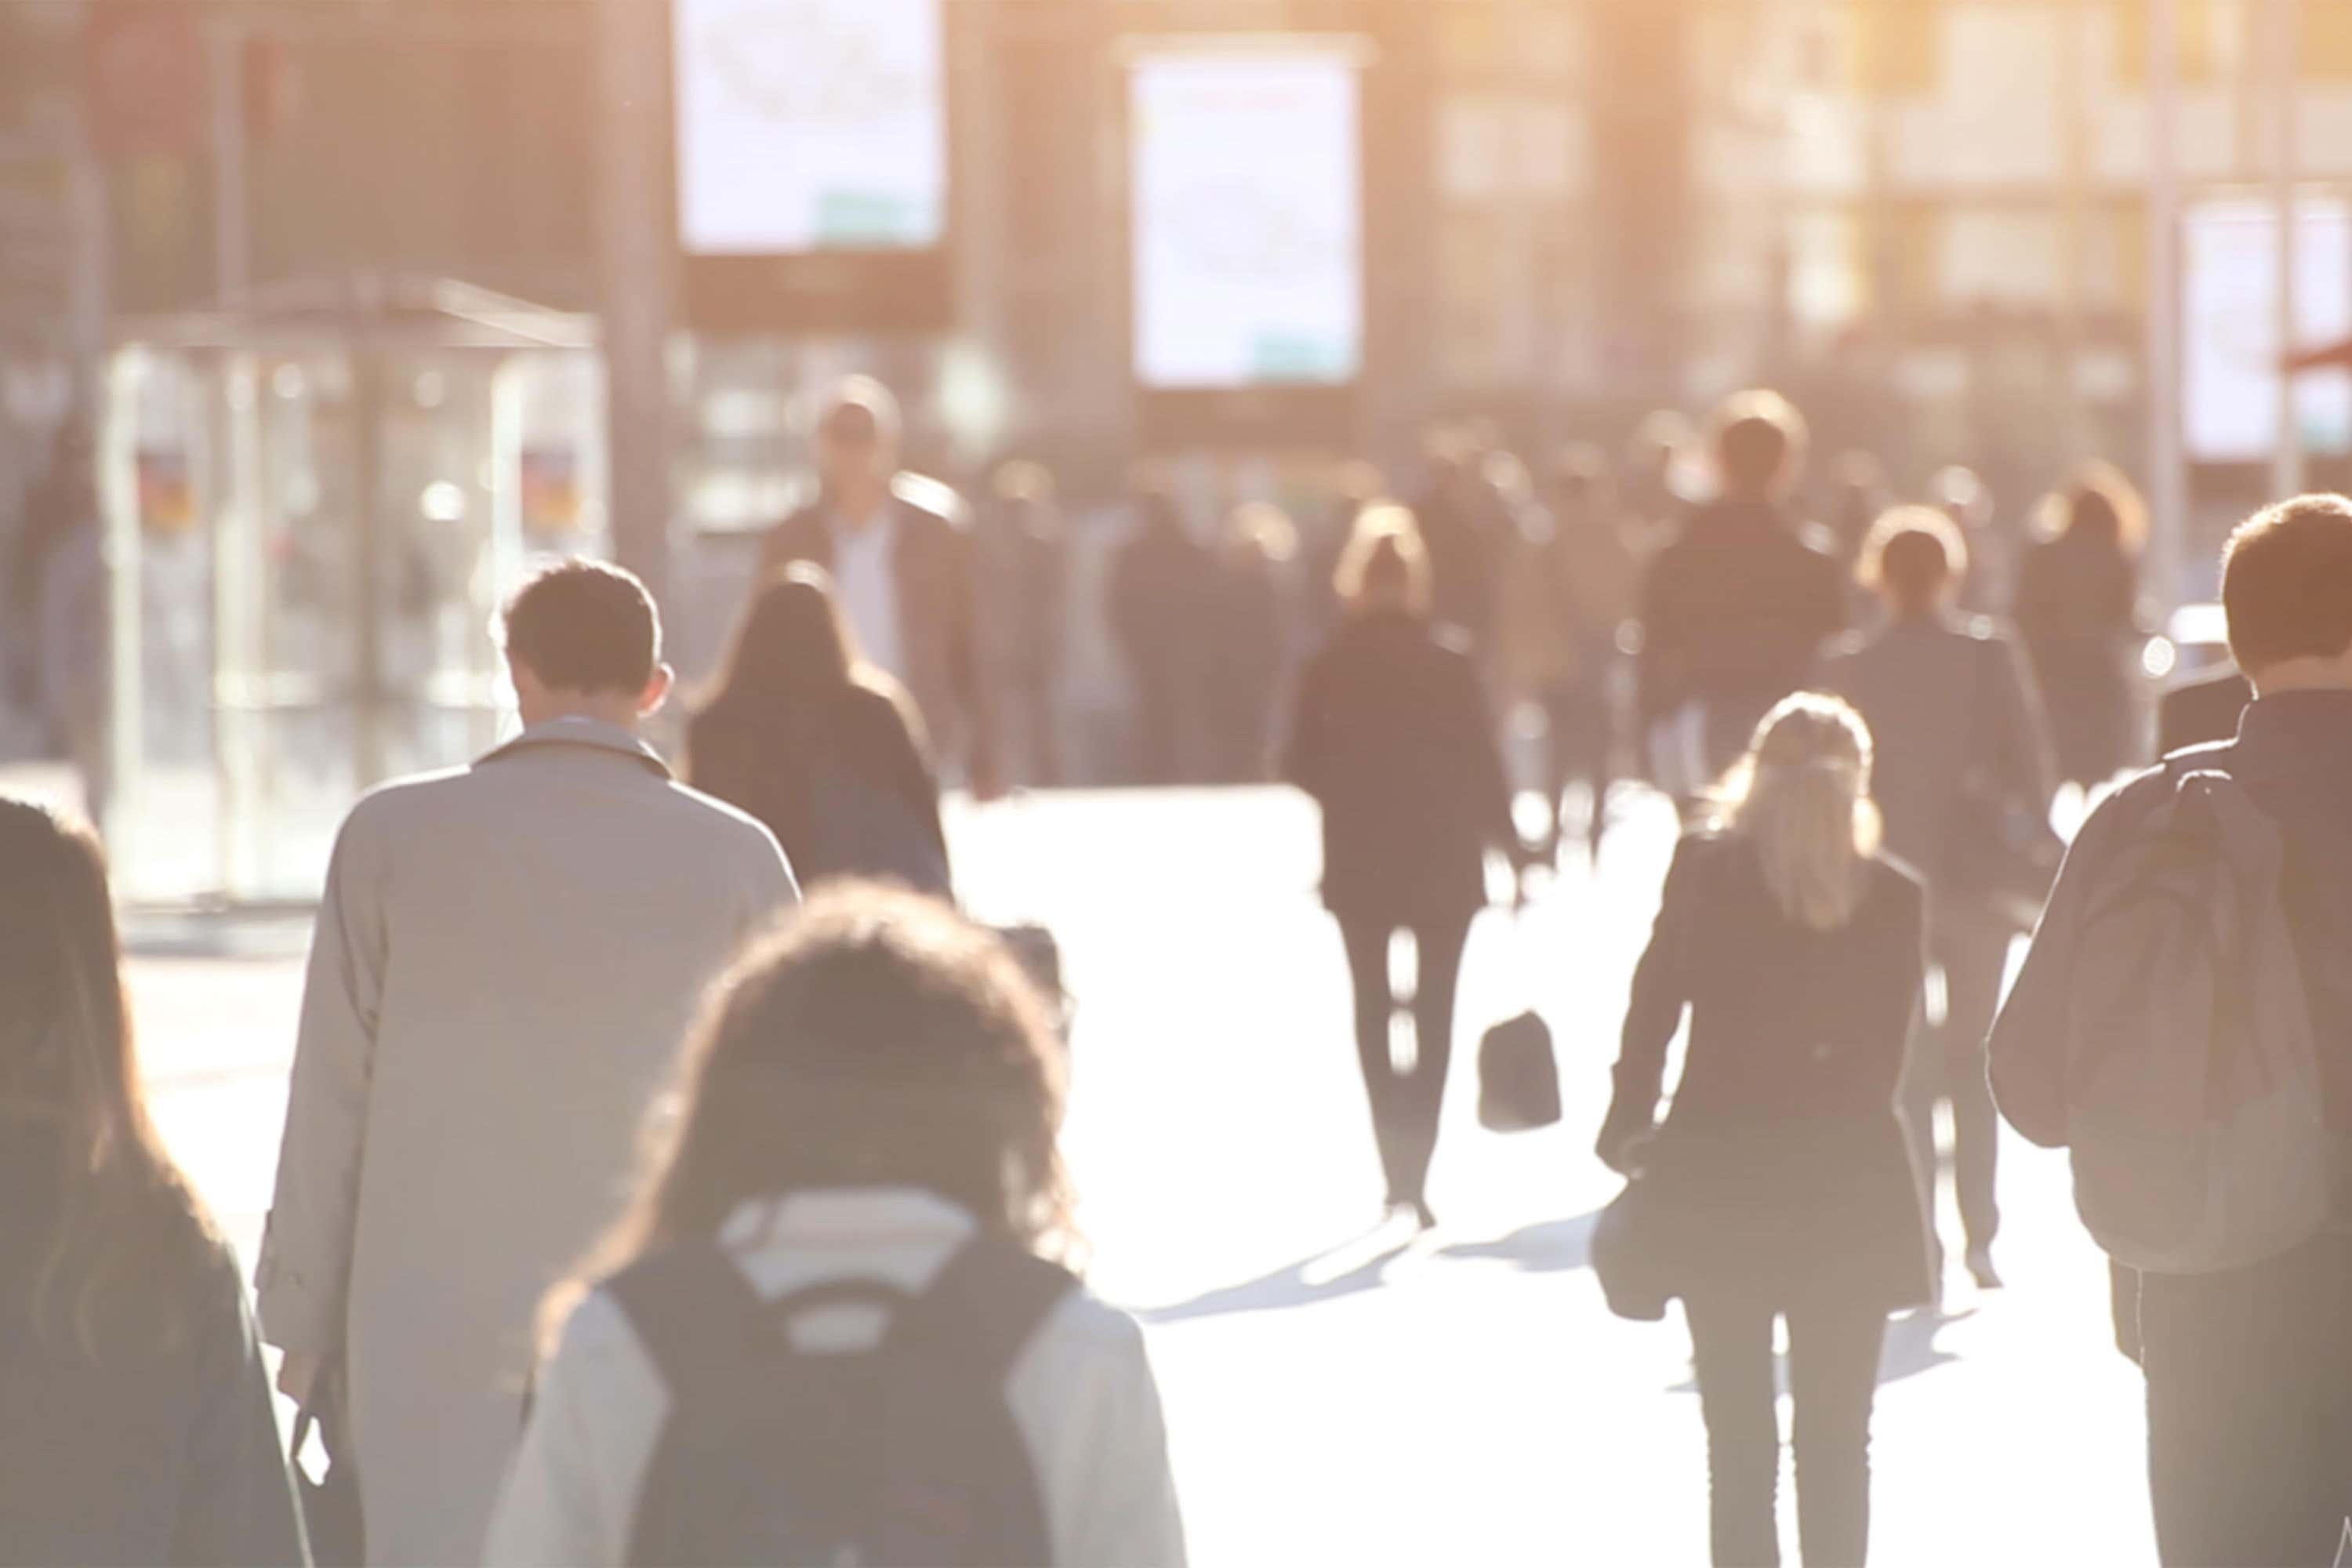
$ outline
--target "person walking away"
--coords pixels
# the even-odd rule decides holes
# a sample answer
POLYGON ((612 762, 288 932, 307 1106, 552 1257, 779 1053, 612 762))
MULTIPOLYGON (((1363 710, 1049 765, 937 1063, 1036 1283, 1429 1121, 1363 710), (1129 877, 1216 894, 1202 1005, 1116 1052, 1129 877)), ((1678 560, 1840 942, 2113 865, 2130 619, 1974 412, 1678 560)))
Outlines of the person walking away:
POLYGON ((488 1536, 490 1568, 593 1568, 635 1563, 874 1563, 1181 1565, 1186 1553, 1155 1382, 1139 1327, 1047 1258, 1068 1244, 1068 1189, 1057 1148, 1067 1066, 1041 1002, 1003 945, 938 905, 848 883, 817 892, 800 921, 742 961, 688 1047, 679 1075, 677 1131, 660 1139, 651 1173, 581 1278, 550 1297, 552 1355, 488 1536))
POLYGON ((1173 497, 1163 486, 1140 487, 1136 499, 1137 530, 1119 549, 1112 566, 1108 597, 1112 631, 1121 648, 1134 689, 1139 765, 1142 783, 1160 786, 1196 782, 1204 771, 1202 753, 1206 751, 1206 676, 1211 652, 1203 636, 1215 567, 1206 550, 1193 540, 1173 497))
POLYGON ((1550 603, 1554 657, 1538 695, 1548 728, 1547 798, 1553 819, 1553 849, 1559 848, 1566 789, 1580 779, 1587 785, 1586 841, 1595 858, 1607 826, 1607 803, 1618 748, 1618 675, 1622 636, 1634 615, 1641 567, 1625 529, 1600 448, 1579 445, 1565 451, 1553 465, 1545 505, 1537 516, 1549 522, 1549 540, 1529 566, 1528 575, 1542 585, 1550 603))
POLYGON ((43 474, 26 497, 24 528, 14 542, 7 577, 9 618, 16 635, 23 637, 30 664, 30 691, 47 751, 70 762, 78 773, 84 814, 95 824, 106 821, 112 782, 108 730, 111 705, 111 615, 101 512, 96 489, 96 460, 88 420, 77 412, 58 429, 43 474))
POLYGON ((1976 470, 1958 464, 1938 469, 1930 479, 1927 490, 1933 503, 1958 531, 1969 555, 1969 570, 1960 583, 1958 606, 1963 614, 1998 617, 2006 616, 2014 603, 2019 559, 2018 542, 2012 531, 2000 526, 1996 499, 1976 470))
POLYGON ((1495 727, 1475 661, 1460 634, 1432 624, 1429 568, 1411 512, 1391 502, 1368 509, 1341 563, 1338 585, 1347 616, 1303 671, 1285 753, 1285 774, 1320 805, 1324 852, 1323 898, 1341 929, 1353 985, 1355 1033, 1391 1208, 1411 1210, 1424 1228, 1436 1223, 1425 1195, 1452 1049, 1457 977, 1472 920, 1486 900, 1486 852, 1502 849, 1522 867, 1528 858, 1515 832, 1495 727), (1400 1072, 1391 1059, 1391 1026, 1399 1008, 1390 956, 1397 931, 1410 931, 1416 955, 1412 1009, 1415 1044, 1412 1070, 1400 1072))
POLYGON ((0 1563, 14 1564, 303 1564, 309 1560, 263 1363, 234 1252, 164 1149, 152 1121, 135 1054, 107 872, 95 837, 23 803, 0 799, 0 1563))
POLYGON ((793 562, 809 562, 830 573, 865 657, 908 690, 944 763, 960 769, 976 797, 988 801, 1002 794, 995 715, 982 665, 981 567, 968 510, 952 489, 899 468, 902 425, 898 403, 879 383, 856 375, 835 390, 818 420, 814 447, 820 488, 816 499, 772 530, 762 545, 761 581, 793 562))
MULTIPOLYGON (((1990 1041, 1992 1085, 2001 1112, 2021 1133, 2042 1147, 2068 1147, 2097 1131, 2097 1107, 2085 1104, 2074 1020, 2118 985, 2142 991, 2183 964, 2181 952, 2111 953, 2095 966, 2089 944, 2111 941, 2102 917, 2130 893, 2123 868, 2150 851, 2152 832, 2194 783, 2208 794, 2220 774, 2274 826, 2283 851, 2273 896, 2241 917, 2283 916, 2316 1053, 2315 1114, 2336 1178, 2352 1118, 2352 500, 2321 494, 2284 501, 2258 513, 2231 536, 2221 584, 2231 650, 2257 692, 2233 742, 2184 752, 2107 797, 2084 824, 1990 1041)), ((2150 1488, 2159 1553, 2167 1564, 2329 1564, 2337 1560, 2352 1466, 2352 1358, 2342 1327, 2352 1311, 2352 1205, 2341 1182, 2315 1234, 2249 1263, 2193 1273, 2143 1272, 2137 1311, 2147 1385, 2150 1488)), ((2206 1102, 2215 1068, 2200 1066, 2193 1083, 2145 1085, 2149 1102, 2206 1102)), ((2239 974, 2262 1001, 2294 1003, 2290 990, 2239 974)), ((2230 987, 2230 961, 2216 955, 2213 984, 2230 987)))
POLYGON ((1724 791, 1724 826, 1685 837, 1668 871, 1654 933, 1635 973, 1612 1101, 1597 1152, 1613 1170, 1638 1173, 1657 1226, 1657 1281, 1683 1301, 1707 1439, 1713 1560, 1718 1564, 1777 1564, 1776 1493, 1780 1455, 1774 1372, 1775 1320, 1787 1322, 1803 1561, 1818 1565, 1863 1563, 1868 1539, 1870 1420, 1886 1317, 1929 1293, 1921 1208, 1894 1100, 1922 980, 1923 894, 1914 879, 1878 851, 1878 819, 1870 801, 1871 740, 1859 716, 1835 699, 1801 693, 1774 709, 1724 791), (1654 1127, 1667 1045, 1691 1016, 1685 1067, 1665 1123, 1654 1127))
POLYGON ((2001 1284, 1990 1251, 2000 1223, 1996 1186, 1999 1127, 1986 1076, 1983 1043, 1992 1023, 2020 919, 1977 882, 1983 868, 2002 858, 2008 823, 2046 821, 2054 790, 2046 726, 2021 652, 1991 622, 1958 615, 1954 600, 1971 568, 1965 541, 1942 513, 1922 506, 1891 510, 1874 529, 1863 551, 1862 574, 1884 603, 1886 625, 1868 638, 1849 639, 1828 663, 1824 683, 1855 706, 1875 740, 1874 795, 1884 816, 1886 848, 1926 879, 1929 891, 1928 955, 1943 984, 1941 1017, 1922 1022, 1905 1076, 1900 1109, 1921 1175, 1937 1284, 1940 1285, 1942 1251, 1933 1217, 1937 1168, 1935 1110, 1939 1100, 1951 1104, 1957 1188, 1969 1272, 1980 1289, 2001 1284))
POLYGON ((1462 632, 1473 649, 1484 657, 1494 628, 1499 552, 1507 544, 1506 520, 1483 467, 1489 453, 1471 429, 1446 429, 1432 433, 1427 443, 1428 479, 1412 509, 1423 538, 1432 580, 1432 615, 1436 623, 1462 632))
POLYGON ((2109 782, 2143 755, 2137 660, 2146 636, 2139 607, 2138 561, 2147 535, 2146 508, 2123 475, 2106 465, 2094 465, 2045 503, 2040 534, 2020 563, 2011 616, 2025 645, 2051 717, 2061 780, 2091 790, 2109 782))
POLYGON ((1002 465, 994 477, 992 533, 988 542, 989 587, 981 625, 994 650, 996 710, 1018 739, 1022 782, 1043 788, 1058 787, 1063 778, 1058 700, 1067 630, 1067 544, 1054 474, 1041 464, 1017 460, 1002 465))
POLYGON ((1207 646, 1210 729, 1214 749, 1212 777, 1221 784, 1255 784, 1265 779, 1273 736, 1273 698, 1285 674, 1290 637, 1286 572, 1297 551, 1297 530, 1280 508, 1261 501, 1238 507, 1229 519, 1217 561, 1207 646))
POLYGON ((503 615, 505 653, 524 723, 520 734, 467 768, 388 784, 362 799, 343 824, 330 864, 307 979, 273 1207, 259 1265, 259 1314, 268 1340, 287 1351, 280 1386, 300 1403, 331 1361, 342 1367, 371 1563, 471 1562, 521 1416, 536 1300, 596 1235, 630 1161, 633 1134, 702 991, 739 944, 797 899, 774 837, 750 818, 678 784, 635 730, 669 690, 656 611, 641 583, 616 568, 576 560, 550 567, 520 589, 503 615))
POLYGON ((1794 517, 1787 501, 1801 469, 1805 426, 1794 409, 1777 394, 1759 391, 1737 395, 1718 411, 1715 444, 1721 493, 1695 512, 1651 563, 1639 595, 1643 641, 1638 669, 1642 721, 1654 739, 1664 731, 1662 774, 1685 797, 1695 797, 1738 759, 1762 714, 1809 681, 1826 644, 1846 628, 1847 603, 1831 545, 1794 517))
POLYGON ((715 692, 688 725, 688 778, 694 787, 748 814, 772 830, 804 887, 844 877, 894 880, 919 893, 951 898, 951 879, 936 782, 907 698, 887 675, 863 662, 824 571, 800 563, 783 569, 752 601, 715 692))

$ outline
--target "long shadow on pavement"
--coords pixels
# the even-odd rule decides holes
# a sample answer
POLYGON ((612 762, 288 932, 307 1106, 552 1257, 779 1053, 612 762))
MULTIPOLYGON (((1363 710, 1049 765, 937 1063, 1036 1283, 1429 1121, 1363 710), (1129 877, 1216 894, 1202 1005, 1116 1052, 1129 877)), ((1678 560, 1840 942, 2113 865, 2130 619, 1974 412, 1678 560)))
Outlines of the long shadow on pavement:
POLYGON ((1385 1267, 1409 1248, 1410 1237, 1395 1241, 1338 1273, 1324 1277, 1321 1270, 1335 1256, 1362 1244, 1359 1239, 1250 1280, 1211 1290, 1188 1300, 1138 1314, 1145 1324, 1159 1325, 1215 1316, 1286 1310, 1348 1297, 1379 1289, 1385 1267))

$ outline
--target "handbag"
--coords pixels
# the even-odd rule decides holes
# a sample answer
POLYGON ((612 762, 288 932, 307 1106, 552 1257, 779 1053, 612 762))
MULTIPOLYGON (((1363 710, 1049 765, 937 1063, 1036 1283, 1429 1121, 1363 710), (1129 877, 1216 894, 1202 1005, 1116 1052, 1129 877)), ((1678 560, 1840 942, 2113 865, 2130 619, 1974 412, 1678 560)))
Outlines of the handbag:
MULTIPOLYGON (((1562 1096, 1552 1033, 1542 1017, 1531 1008, 1492 1026, 1482 1037, 1478 1058, 1480 1123, 1491 1131, 1508 1132, 1536 1130, 1558 1124, 1562 1115, 1562 1096)), ((1523 930, 1523 916, 1514 913, 1514 925, 1523 930)))
POLYGON ((1643 1174, 1636 1173, 1598 1215, 1591 1237, 1590 1259, 1610 1311, 1634 1321, 1661 1321, 1674 1292, 1665 1285, 1661 1266, 1664 1240, 1657 1187, 1643 1174))
POLYGON ((320 1370, 318 1384, 296 1416, 290 1445, 295 1482, 312 1562, 319 1568, 365 1568, 364 1531, 359 1477, 350 1444, 341 1368, 339 1360, 320 1370), (315 1480, 301 1460, 304 1448, 314 1432, 326 1467, 315 1480))

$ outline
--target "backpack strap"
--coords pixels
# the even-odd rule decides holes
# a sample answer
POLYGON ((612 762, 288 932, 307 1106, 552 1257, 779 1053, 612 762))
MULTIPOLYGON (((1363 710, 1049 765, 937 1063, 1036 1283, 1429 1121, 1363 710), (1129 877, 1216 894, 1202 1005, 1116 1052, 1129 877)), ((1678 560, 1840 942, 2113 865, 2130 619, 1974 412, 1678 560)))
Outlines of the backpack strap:
POLYGON ((928 1290, 908 1304, 893 1321, 889 1342, 897 1346, 921 1342, 956 1345, 960 1359, 993 1383, 1002 1383, 1051 1310, 1077 1285, 1070 1272, 1003 1238, 981 1237, 967 1244, 950 1259, 928 1290))
POLYGON ((732 1348, 750 1341, 768 1321, 770 1310, 728 1252, 713 1240, 675 1243, 608 1279, 604 1286, 623 1309, 666 1386, 680 1400, 693 1398, 698 1391, 730 1381, 740 1369, 732 1348))

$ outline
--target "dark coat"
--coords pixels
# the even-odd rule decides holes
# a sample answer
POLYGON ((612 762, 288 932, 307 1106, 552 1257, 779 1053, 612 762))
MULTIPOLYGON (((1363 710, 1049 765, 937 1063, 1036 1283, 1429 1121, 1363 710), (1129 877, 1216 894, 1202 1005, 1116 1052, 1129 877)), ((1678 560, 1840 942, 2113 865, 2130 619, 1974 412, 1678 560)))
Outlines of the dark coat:
POLYGON ((23 1124, 0 1123, 0 1178, 9 1196, 0 1206, 0 1564, 296 1564, 308 1561, 259 1346, 232 1249, 188 1223, 184 1242, 138 1259, 135 1301, 96 1302, 94 1320, 121 1326, 100 1332, 97 1360, 78 1344, 70 1310, 37 1330, 30 1286, 47 1250, 57 1172, 55 1154, 26 1146, 23 1124), (152 1331, 158 1303, 178 1320, 175 1336, 152 1331))
MULTIPOLYGON (((940 755, 962 760, 974 777, 993 776, 996 740, 994 716, 983 675, 979 627, 981 589, 978 552, 968 517, 952 489, 913 476, 901 474, 892 484, 898 527, 895 561, 908 690, 940 755)), ((825 503, 822 500, 801 509, 769 532, 762 548, 761 576, 789 563, 805 562, 833 570, 835 548, 825 503)))
POLYGON ((1435 632, 1427 621, 1400 613, 1377 613, 1346 619, 1302 674, 1285 761, 1285 773, 1322 807, 1325 902, 1341 917, 1406 924, 1463 918, 1486 904, 1486 853, 1512 846, 1516 838, 1496 731, 1473 658, 1456 634, 1435 632))
POLYGON ((2050 742, 2038 695, 2018 648, 1989 622, 1952 617, 1895 621, 1874 636, 1843 643, 1824 668, 1822 683, 1852 702, 1868 725, 1874 742, 1872 793, 1885 817, 1887 848, 1934 884, 1945 872, 1964 792, 1973 781, 2008 804, 2045 815, 2054 790, 2050 742))
POLYGON ((1849 605, 1832 548, 1812 530, 1798 526, 1770 507, 1722 500, 1696 511, 1651 563, 1639 596, 1643 641, 1639 668, 1642 714, 1653 723, 1696 701, 1707 708, 1708 766, 1720 770, 1744 752, 1755 725, 1774 704, 1808 684, 1826 644, 1846 628, 1849 605))
POLYGON ((853 865, 837 847, 826 844, 815 805, 819 768, 831 765, 895 800, 944 867, 947 853, 936 779, 915 722, 891 690, 855 681, 842 689, 824 712, 812 719, 759 714, 722 699, 692 718, 688 730, 688 777, 691 785, 755 817, 773 833, 803 887, 828 877, 886 873, 891 868, 853 865))
POLYGON ((1737 836, 1692 835, 1676 848, 1654 935, 1634 976, 1605 1142, 1637 1137, 1655 1117, 1667 1047, 1689 1010, 1691 1025, 1684 1070, 1668 1119, 1640 1157, 1666 1241, 1659 1275, 1675 1295, 1695 1288, 1737 1289, 1784 1305, 1820 1290, 1894 1309, 1928 1299, 1927 1247, 1916 1180, 1893 1104, 1924 975, 1922 889, 1905 869, 1881 859, 1856 915, 1843 929, 1821 932, 1787 919, 1771 896, 1753 846, 1737 836))

